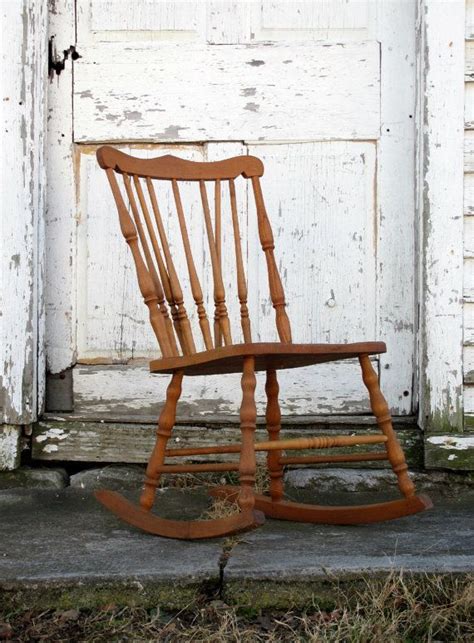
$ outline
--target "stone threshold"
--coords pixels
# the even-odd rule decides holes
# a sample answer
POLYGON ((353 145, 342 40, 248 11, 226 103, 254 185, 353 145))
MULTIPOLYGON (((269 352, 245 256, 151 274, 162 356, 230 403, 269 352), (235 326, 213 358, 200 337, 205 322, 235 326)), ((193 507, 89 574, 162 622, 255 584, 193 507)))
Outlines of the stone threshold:
MULTIPOLYGON (((161 604, 180 609, 204 597, 219 596, 230 604, 260 607, 291 607, 312 601, 323 601, 341 583, 356 584, 365 578, 396 573, 432 575, 467 575, 474 572, 474 554, 472 550, 474 493, 469 491, 450 497, 444 495, 433 497, 435 505, 432 510, 392 522, 350 527, 315 525, 268 520, 263 527, 232 540, 220 539, 195 542, 178 541, 151 536, 122 523, 98 504, 89 491, 70 487, 57 490, 12 489, 0 491, 0 601, 12 605, 17 601, 30 600, 32 607, 90 607, 109 603, 146 605, 161 604)), ((180 490, 168 489, 160 491, 157 502, 162 516, 188 518, 198 516, 208 505, 207 495, 203 489, 180 490)), ((307 489, 291 491, 296 500, 347 504, 380 500, 380 494, 353 492, 328 494, 307 489)))

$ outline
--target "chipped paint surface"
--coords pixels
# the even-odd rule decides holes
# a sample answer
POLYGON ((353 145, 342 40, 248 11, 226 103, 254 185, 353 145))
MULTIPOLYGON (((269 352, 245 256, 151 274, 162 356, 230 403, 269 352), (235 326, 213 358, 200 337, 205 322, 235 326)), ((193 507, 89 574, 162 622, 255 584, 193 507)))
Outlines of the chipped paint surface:
POLYGON ((0 471, 12 470, 19 466, 20 462, 20 445, 21 427, 4 424, 0 426, 0 471))
MULTIPOLYGON (((33 458, 40 460, 78 460, 88 462, 118 462, 143 463, 147 461, 154 442, 154 428, 151 424, 138 421, 134 424, 120 422, 118 418, 113 422, 104 423, 91 421, 86 422, 77 420, 68 421, 66 428, 67 438, 60 442, 39 440, 48 431, 58 422, 50 419, 39 422, 35 427, 33 437, 33 458)), ((192 424, 178 425, 174 428, 172 442, 184 448, 235 443, 239 438, 240 429, 236 423, 232 425, 224 421, 217 423, 208 423, 204 431, 202 426, 192 424)), ((377 432, 373 425, 369 428, 360 418, 354 416, 344 419, 350 422, 345 426, 340 426, 318 422, 313 417, 313 422, 305 425, 292 424, 284 426, 285 437, 289 439, 298 437, 326 435, 335 430, 342 435, 354 435, 360 432, 365 434, 377 432)), ((409 465, 415 468, 419 467, 422 444, 421 434, 415 429, 397 426, 397 434, 405 451, 409 465)), ((181 457, 166 459, 170 463, 177 463, 207 461, 208 456, 181 457)), ((267 436, 264 426, 258 425, 256 433, 257 441, 265 440, 267 436)), ((359 447, 360 451, 384 449, 382 445, 368 445, 359 447)), ((223 454, 218 458, 223 461, 231 461, 235 459, 234 454, 223 454)), ((256 453, 257 461, 262 462, 265 458, 265 452, 256 453)), ((342 453, 344 449, 335 449, 333 453, 342 453)), ((379 468, 382 464, 378 462, 372 466, 379 468)), ((333 416, 328 420, 338 420, 333 416)))
POLYGON ((62 429, 56 428, 52 428, 37 438, 38 442, 50 440, 62 440, 67 437, 66 432, 62 429))
MULTIPOLYGON (((46 67, 47 13, 46 2, 23 1, 2 3, 3 23, 9 27, 3 30, 2 47, 2 158, 1 180, 2 208, 0 239, 1 274, 0 299, 1 320, 0 324, 0 421, 10 424, 30 423, 36 419, 38 408, 43 401, 36 396, 43 391, 41 361, 38 375, 38 354, 42 352, 43 301, 42 296, 42 251, 44 204, 44 136, 46 67)), ((11 457, 4 452, 0 457, 0 469, 3 457, 10 463, 11 457)))
POLYGON ((415 353, 416 296, 415 170, 416 60, 416 2, 384 2, 378 9, 376 38, 381 44, 381 133, 377 151, 377 171, 373 189, 378 211, 375 223, 376 245, 377 315, 376 338, 387 343, 388 352, 380 356, 380 384, 395 414, 412 414, 417 407, 417 400, 413 393, 415 353))
MULTIPOLYGON (((74 371, 75 403, 75 413, 95 418, 121 415, 125 417, 142 415, 157 416, 162 405, 169 380, 168 375, 151 375, 147 367, 103 366, 77 366, 74 371)), ((369 410, 366 390, 361 380, 359 364, 354 362, 348 363, 338 362, 280 372, 280 388, 285 394, 281 396, 282 414, 295 416, 325 414, 333 412, 346 413, 363 413, 369 410), (339 385, 344 380, 344 387, 339 385)), ((196 418, 208 415, 237 415, 241 400, 240 376, 235 374, 225 376, 209 376, 185 378, 182 395, 177 414, 196 418)), ((265 413, 264 373, 257 374, 257 407, 260 414, 265 413)))
POLYGON ((465 450, 469 449, 474 448, 474 436, 459 437, 441 436, 431 436, 427 438, 427 442, 445 449, 465 450))
MULTIPOLYGON (((420 169, 419 184, 422 264, 420 270, 422 278, 421 317, 420 398, 420 423, 429 433, 460 433, 463 429, 463 376, 462 372, 463 326, 462 304, 463 300, 463 131, 464 95, 464 2, 457 0, 450 4, 449 17, 442 3, 432 0, 425 0, 421 4, 419 65, 424 74, 422 83, 419 162, 420 169), (451 122, 453 126, 446 128, 446 122, 451 122)), ((430 452, 441 445, 427 443, 432 463, 437 460, 430 452)))
POLYGON ((149 43, 145 48, 142 43, 124 48, 122 43, 111 42, 81 45, 80 49, 84 57, 76 66, 74 91, 78 107, 75 116, 74 134, 77 142, 149 140, 161 141, 198 140, 313 140, 333 138, 346 139, 374 139, 379 137, 380 102, 379 97, 379 44, 373 41, 326 46, 316 43, 274 43, 270 46, 253 45, 209 45, 149 43), (257 88, 250 102, 244 90, 248 87, 257 88), (186 60, 176 74, 176 59, 186 60), (293 57, 301 63, 289 65, 287 61, 293 57), (154 111, 158 96, 160 111, 154 111), (203 70, 205 70, 205 91, 203 91, 203 70), (96 73, 99 64, 103 72, 96 73))
POLYGON ((55 444, 48 444, 44 446, 43 451, 50 454, 56 452, 57 452, 59 447, 55 444))
MULTIPOLYGON (((72 73, 73 61, 69 61, 61 75, 48 83, 48 114, 47 125, 48 145, 47 168, 48 181, 47 190, 45 279, 46 337, 47 369, 54 374, 69 368, 75 361, 75 323, 75 301, 76 297, 75 270, 77 212, 76 193, 78 177, 74 162, 72 104, 72 73)), ((55 41, 58 51, 63 51, 75 43, 75 0, 57 0, 55 13, 49 15, 49 32, 55 35, 55 41)))
MULTIPOLYGON (((463 362, 464 388, 464 409, 465 413, 464 426, 466 432, 472 431, 474 424, 473 418, 474 408, 474 42, 466 39, 465 60, 465 109, 464 113, 465 121, 464 152, 464 292, 463 319, 464 339, 463 362)), ((474 31, 474 3, 470 0, 466 4, 466 38, 471 38, 474 31)))
POLYGON ((441 436, 429 436, 425 441, 425 466, 428 468, 436 468, 455 469, 461 471, 468 471, 473 469, 474 450, 474 435, 448 434, 441 436))

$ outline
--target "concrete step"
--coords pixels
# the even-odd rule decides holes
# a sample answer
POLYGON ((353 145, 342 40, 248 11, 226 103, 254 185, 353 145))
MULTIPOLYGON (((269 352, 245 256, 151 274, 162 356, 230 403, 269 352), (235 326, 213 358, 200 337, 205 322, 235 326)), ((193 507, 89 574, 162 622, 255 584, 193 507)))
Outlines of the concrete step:
MULTIPOLYGON (((171 608, 181 608, 199 596, 220 594, 231 604, 287 607, 320 597, 333 582, 358 582, 363 577, 402 571, 412 574, 468 574, 474 572, 473 519, 474 493, 469 491, 454 497, 434 496, 435 508, 427 512, 388 523, 347 527, 302 524, 268 520, 262 528, 234 539, 191 542, 171 540, 148 535, 122 523, 98 504, 89 491, 70 488, 55 490, 12 489, 0 491, 0 602, 17 601, 19 594, 34 607, 71 607, 113 604, 165 604, 171 608)), ((197 517, 209 505, 205 489, 159 491, 157 505, 164 517, 186 518, 197 517)), ((295 500, 344 504, 384 500, 386 495, 361 493, 318 494, 308 489, 291 491, 295 500)))

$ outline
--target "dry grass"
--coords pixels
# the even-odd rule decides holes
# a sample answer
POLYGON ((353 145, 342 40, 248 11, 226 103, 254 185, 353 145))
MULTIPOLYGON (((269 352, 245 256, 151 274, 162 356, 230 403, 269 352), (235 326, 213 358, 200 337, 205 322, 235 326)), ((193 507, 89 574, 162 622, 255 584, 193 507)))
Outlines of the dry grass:
POLYGON ((8 614, 0 614, 4 635, 15 641, 133 641, 254 642, 300 641, 319 642, 379 642, 402 643, 446 641, 474 641, 473 614, 474 594, 472 581, 451 577, 404 577, 400 575, 389 577, 383 581, 369 580, 361 590, 347 595, 334 583, 335 603, 331 610, 320 610, 317 605, 309 605, 305 611, 291 611, 275 613, 254 611, 243 615, 238 608, 229 606, 219 600, 203 601, 176 613, 166 613, 161 606, 150 609, 109 606, 94 610, 69 610, 65 612, 50 610, 36 613, 23 610, 8 614))
MULTIPOLYGON (((239 485, 239 480, 238 473, 234 472, 223 473, 203 473, 195 474, 191 473, 175 474, 167 474, 162 476, 160 480, 160 488, 175 488, 184 489, 200 487, 205 485, 209 486, 220 485, 239 485)), ((255 488, 257 493, 265 493, 269 487, 269 477, 266 468, 263 464, 258 464, 256 471, 256 483, 255 488)))

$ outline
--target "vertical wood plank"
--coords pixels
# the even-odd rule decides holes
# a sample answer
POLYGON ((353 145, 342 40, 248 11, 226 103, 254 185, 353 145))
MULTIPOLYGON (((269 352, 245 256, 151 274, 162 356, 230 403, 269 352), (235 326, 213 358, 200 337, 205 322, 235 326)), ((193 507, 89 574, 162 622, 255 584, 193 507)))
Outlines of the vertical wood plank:
MULTIPOLYGON (((2 162, 0 176, 1 209, 0 224, 0 358, 2 366, 0 373, 0 421, 12 425, 30 423, 36 420, 43 403, 44 386, 43 337, 43 260, 45 117, 47 70, 47 9, 45 3, 36 3, 31 0, 2 3, 2 37, 1 41, 2 65, 2 162)), ((5 437, 6 428, 1 436, 2 443, 11 445, 9 458, 3 447, 0 451, 0 466, 13 467, 19 452, 11 440, 5 437)), ((13 427, 9 434, 18 434, 18 427, 13 427)))
POLYGON ((462 314, 463 252, 463 165, 464 53, 465 5, 461 0, 450 2, 448 13, 445 4, 430 0, 422 0, 420 10, 420 34, 419 65, 422 75, 419 118, 418 193, 421 226, 420 265, 421 290, 420 295, 420 423, 428 433, 449 433, 463 430, 462 345, 463 341, 462 314))
POLYGON ((377 203, 377 304, 378 310, 376 336, 387 344, 387 353, 380 356, 380 383, 393 414, 410 414, 413 406, 413 380, 415 341, 415 163, 416 53, 415 48, 416 2, 378 2, 376 37, 381 44, 381 133, 377 151, 377 182, 375 187, 377 203))
MULTIPOLYGON (((78 166, 74 161, 73 122, 73 62, 69 56, 61 75, 52 77, 48 86, 48 109, 47 130, 48 148, 46 169, 48 178, 46 197, 47 202, 46 219, 45 301, 46 313, 46 341, 47 367, 50 372, 57 373, 66 369, 74 364, 76 356, 76 240, 78 216, 76 201, 77 174, 78 166)), ((49 34, 59 57, 75 43, 75 0, 57 0, 49 15, 49 34)))
POLYGON ((233 44, 251 42, 254 36, 252 29, 252 19, 259 10, 258 3, 226 0, 224 3, 222 0, 215 1, 211 1, 206 2, 206 39, 208 43, 217 44, 233 44))

